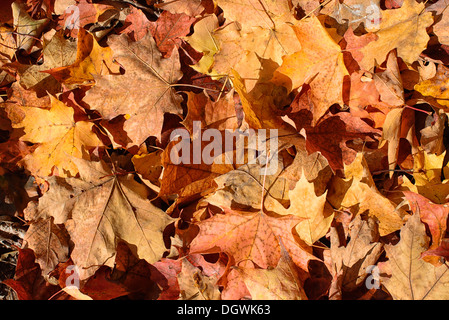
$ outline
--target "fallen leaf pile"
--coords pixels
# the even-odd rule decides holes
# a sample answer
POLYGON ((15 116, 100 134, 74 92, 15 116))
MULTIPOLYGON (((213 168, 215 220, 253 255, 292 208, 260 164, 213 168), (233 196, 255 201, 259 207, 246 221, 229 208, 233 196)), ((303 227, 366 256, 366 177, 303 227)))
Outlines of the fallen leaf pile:
POLYGON ((7 0, 0 3, 0 217, 7 217, 26 230, 23 238, 8 243, 0 228, 0 262, 5 253, 18 255, 14 276, 2 279, 16 299, 150 299, 171 300, 284 299, 288 300, 347 299, 449 299, 449 234, 447 228, 449 209, 449 147, 447 118, 449 111, 449 13, 447 0, 325 0, 126 0, 7 0), (259 140, 270 132, 267 145, 275 145, 276 151, 265 156, 248 141, 227 146, 227 136, 252 130, 259 140))

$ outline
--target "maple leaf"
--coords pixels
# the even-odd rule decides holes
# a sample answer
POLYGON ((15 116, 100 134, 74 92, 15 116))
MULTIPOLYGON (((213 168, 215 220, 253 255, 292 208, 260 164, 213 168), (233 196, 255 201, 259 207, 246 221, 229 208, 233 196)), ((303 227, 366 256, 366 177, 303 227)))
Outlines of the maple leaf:
MULTIPOLYGON (((357 215, 351 223, 350 228, 350 239, 349 243, 345 245, 340 243, 337 232, 335 227, 331 228, 331 253, 334 276, 333 281, 338 282, 339 290, 348 292, 353 291, 363 283, 367 275, 366 268, 376 263, 377 260, 382 252, 382 245, 379 241, 379 234, 373 218, 362 219, 362 216, 357 215)), ((330 292, 328 296, 333 296, 337 292, 330 292)))
MULTIPOLYGON (((357 117, 353 117, 348 113, 339 113, 333 116, 330 116, 319 122, 316 126, 312 127, 308 125, 305 127, 306 133, 306 147, 309 152, 321 152, 328 162, 333 171, 344 168, 344 164, 348 164, 352 162, 357 152, 346 145, 348 141, 360 138, 369 141, 379 134, 379 130, 374 129, 361 119, 357 117)), ((297 130, 301 129, 302 125, 299 121, 303 120, 301 112, 296 115, 292 114, 288 115, 297 123, 297 130)))
POLYGON ((155 4, 156 7, 160 8, 169 12, 173 14, 179 14, 183 13, 190 16, 196 16, 202 13, 205 9, 204 4, 203 6, 203 1, 199 0, 165 0, 160 3, 155 4))
POLYGON ((60 225, 55 225, 53 216, 35 221, 33 221, 27 231, 24 238, 24 248, 28 248, 32 249, 35 255, 37 263, 39 263, 43 276, 46 277, 50 272, 54 270, 58 263, 67 261, 69 257, 69 237, 64 227, 60 225))
POLYGON ((316 17, 312 16, 299 22, 297 25, 292 27, 296 34, 298 40, 301 44, 301 50, 290 55, 284 56, 282 65, 275 71, 272 81, 276 84, 285 86, 290 91, 305 84, 309 84, 314 97, 313 123, 314 125, 320 119, 332 104, 337 103, 343 105, 342 87, 345 76, 349 75, 343 61, 343 55, 339 46, 332 38, 316 17), (313 41, 314 37, 318 37, 322 39, 320 42, 313 41))
POLYGON ((59 176, 75 176, 78 172, 77 167, 72 160, 72 157, 90 159, 89 150, 98 147, 102 147, 103 143, 92 130, 94 125, 92 122, 82 121, 74 122, 74 110, 50 95, 51 105, 50 109, 15 105, 14 108, 9 108, 9 117, 13 121, 12 126, 15 128, 23 128, 25 134, 19 138, 23 141, 27 141, 40 144, 32 153, 25 156, 22 161, 24 166, 33 174, 41 176, 47 176, 52 174, 56 168, 59 176))
POLYGON ((433 31, 438 37, 438 39, 440 43, 445 45, 449 45, 449 34, 447 33, 447 29, 449 26, 449 15, 447 11, 443 10, 441 17, 438 21, 433 27, 433 31))
POLYGON ((214 31, 212 35, 218 52, 213 56, 213 62, 211 74, 223 75, 230 74, 231 69, 234 69, 246 79, 257 77, 257 73, 262 69, 260 59, 270 59, 278 65, 282 63, 282 58, 284 55, 291 54, 301 49, 301 44, 290 40, 295 35, 291 25, 298 23, 295 21, 291 22, 289 18, 280 20, 274 20, 275 25, 273 28, 253 27, 251 31, 243 32, 236 23, 232 23, 225 26, 214 31))
MULTIPOLYGON (((179 202, 199 194, 205 195, 215 189, 214 178, 224 174, 233 169, 232 164, 220 163, 215 163, 207 164, 203 162, 195 164, 193 160, 188 163, 174 163, 176 157, 172 156, 173 150, 178 150, 176 144, 185 142, 172 141, 163 152, 161 156, 161 161, 164 168, 164 172, 161 181, 161 188, 159 194, 160 197, 165 197, 176 194, 179 202)), ((188 142, 190 159, 194 159, 193 156, 195 151, 192 142, 188 142)), ((201 153, 204 150, 205 142, 200 142, 201 153)))
POLYGON ((275 26, 273 20, 284 15, 291 15, 289 1, 285 0, 277 1, 272 0, 258 1, 253 0, 249 1, 237 0, 238 1, 218 0, 217 3, 222 8, 225 13, 225 18, 234 21, 238 21, 244 31, 250 31, 254 27, 270 28, 275 26))
POLYGON ((206 300, 247 299, 446 299, 449 280, 445 259, 449 259, 447 231, 449 188, 449 166, 446 148, 449 48, 447 44, 448 1, 386 0, 280 0, 151 0, 133 1, 49 0, 4 1, 0 5, 0 167, 0 212, 21 219, 13 224, 0 222, 0 252, 13 250, 18 227, 27 226, 14 278, 5 281, 20 299, 84 300, 113 299, 206 300), (71 286, 73 266, 78 266, 79 286, 71 286), (380 287, 369 289, 380 270, 380 287))
POLYGON ((397 61, 396 53, 394 52, 389 53, 386 62, 386 68, 383 72, 374 74, 374 82, 377 90, 380 96, 380 100, 384 102, 393 107, 396 106, 404 106, 404 91, 401 77, 399 67, 397 61))
POLYGON ((359 63, 360 64, 364 56, 360 50, 372 41, 375 41, 378 37, 373 33, 369 33, 359 36, 355 36, 353 28, 349 27, 345 33, 343 38, 339 43, 343 51, 343 55, 345 64, 350 72, 360 69, 359 63))
POLYGON ((58 12, 59 15, 58 24, 60 28, 68 29, 68 34, 75 39, 78 35, 79 37, 79 32, 84 29, 84 27, 98 22, 100 16, 109 10, 117 11, 116 7, 106 4, 96 3, 92 3, 87 0, 80 0, 76 2, 76 10, 73 6, 69 7, 65 6, 62 10, 64 12, 58 12))
POLYGON ((53 36, 48 44, 46 44, 43 50, 44 63, 40 65, 33 65, 29 67, 25 67, 23 71, 19 69, 21 77, 20 80, 21 85, 26 89, 34 89, 40 96, 44 96, 48 92, 52 94, 60 93, 61 88, 61 84, 53 77, 47 73, 40 72, 57 67, 64 67, 70 65, 75 62, 76 48, 75 42, 64 39, 62 33, 58 32, 53 36))
POLYGON ((367 211, 369 215, 374 216, 379 220, 379 234, 383 236, 392 232, 399 230, 403 223, 401 217, 405 213, 396 208, 396 204, 384 196, 378 191, 362 153, 359 153, 350 165, 345 165, 345 179, 335 178, 330 188, 327 199, 334 207, 341 208, 355 208, 355 214, 360 214, 367 211))
POLYGON ((135 255, 152 263, 158 261, 166 249, 162 237, 162 232, 168 224, 174 221, 165 212, 156 207, 147 199, 149 192, 145 186, 135 181, 132 175, 126 175, 120 176, 112 173, 108 165, 103 162, 95 162, 73 159, 79 169, 80 178, 50 178, 51 188, 41 199, 36 207, 30 208, 30 215, 42 217, 54 217, 56 223, 64 223, 72 241, 75 245, 70 255, 75 264, 80 268, 80 279, 85 279, 91 276, 102 265, 113 266, 116 252, 117 238, 127 242, 135 255), (47 205, 55 202, 59 203, 57 207, 47 205))
POLYGON ((177 276, 178 281, 180 289, 181 299, 186 300, 219 300, 221 295, 218 287, 217 282, 218 278, 215 276, 208 276, 203 273, 199 268, 195 266, 187 259, 182 259, 182 270, 177 276))
POLYGON ((193 121, 201 121, 201 128, 212 128, 220 130, 234 130, 238 128, 240 123, 243 120, 238 118, 234 98, 234 91, 232 90, 226 94, 218 101, 212 102, 205 89, 204 93, 196 94, 191 92, 187 92, 188 97, 187 104, 188 112, 186 117, 182 123, 193 134, 193 121))
POLYGON ((310 154, 306 151, 298 150, 292 163, 281 173, 280 177, 285 178, 289 180, 289 188, 293 189, 300 178, 304 175, 308 181, 313 183, 314 188, 317 195, 323 194, 327 188, 327 185, 333 174, 331 169, 327 160, 320 152, 315 152, 310 154))
MULTIPOLYGON (((156 42, 159 51, 163 54, 163 58, 169 58, 171 55, 174 48, 179 47, 182 43, 182 37, 186 36, 190 31, 190 27, 195 20, 195 19, 185 14, 171 14, 164 10, 156 22, 149 22, 149 28, 156 42)), ((134 39, 137 41, 144 37, 142 36, 138 37, 134 39)))
POLYGON ((129 35, 134 41, 138 41, 142 39, 149 32, 151 27, 151 23, 145 15, 142 10, 138 9, 139 8, 132 7, 129 14, 126 17, 123 28, 120 31, 120 33, 124 33, 129 35))
POLYGON ((52 296, 58 289, 58 287, 53 285, 48 285, 42 276, 39 266, 35 261, 33 250, 29 249, 19 249, 19 254, 14 279, 6 279, 3 283, 14 289, 20 300, 45 300, 52 296))
POLYGON ((421 253, 428 249, 428 245, 429 241, 425 231, 425 227, 418 214, 413 214, 402 228, 400 232, 401 240, 395 245, 386 245, 385 248, 389 260, 384 265, 380 265, 380 269, 391 274, 391 277, 383 277, 379 280, 387 289, 394 299, 403 300, 443 300, 448 299, 449 295, 447 288, 449 280, 449 269, 445 264, 437 267, 421 259, 421 253))
MULTIPOLYGON (((388 141, 388 161, 390 170, 394 170, 397 164, 399 151, 400 138, 406 138, 414 149, 417 144, 416 138, 414 134, 414 115, 413 110, 406 108, 396 108, 387 113, 385 120, 381 139, 378 147, 382 147, 388 141)), ((393 176, 393 171, 390 171, 390 176, 393 176)))
MULTIPOLYGON (((449 208, 447 205, 435 204, 431 202, 426 198, 418 194, 409 191, 405 191, 404 194, 409 203, 413 213, 421 217, 421 221, 425 223, 429 228, 430 233, 432 237, 432 243, 428 250, 434 250, 440 246, 446 231, 447 220, 449 213, 449 208)), ((423 260, 439 266, 437 259, 428 257, 423 260)))
POLYGON ((420 142, 424 150, 428 153, 432 153, 438 155, 442 154, 445 150, 444 145, 444 128, 447 117, 445 113, 441 114, 437 114, 436 111, 433 115, 429 115, 428 118, 432 121, 429 125, 424 128, 420 130, 421 136, 420 142))
POLYGON ((69 84, 90 84, 94 79, 94 75, 101 75, 119 72, 119 65, 113 62, 112 56, 113 52, 110 47, 101 47, 98 43, 94 36, 83 29, 80 29, 78 37, 77 49, 75 62, 71 65, 54 68, 45 71, 61 82, 69 84))
POLYGON ((359 51, 363 54, 363 58, 360 64, 363 69, 368 70, 375 66, 375 63, 380 64, 386 59, 388 53, 393 49, 397 49, 397 55, 402 58, 405 62, 410 64, 417 60, 420 54, 426 47, 429 37, 425 29, 433 23, 432 13, 424 11, 424 3, 418 3, 414 0, 405 0, 400 9, 392 10, 381 10, 382 19, 378 31, 375 32, 378 38, 376 40, 369 43, 359 51))
POLYGON ((285 249, 283 249, 281 257, 276 267, 272 269, 260 269, 238 268, 237 269, 253 300, 308 300, 300 280, 300 277, 296 268, 285 249))
POLYGON ((139 174, 139 176, 146 185, 155 191, 159 193, 160 189, 159 185, 160 185, 159 179, 161 175, 162 171, 161 155, 162 151, 157 151, 152 153, 134 155, 131 160, 137 173, 139 174))
POLYGON ((124 129, 134 145, 139 145, 150 136, 154 136, 160 139, 164 113, 180 114, 182 110, 180 106, 181 97, 173 89, 173 84, 182 77, 178 53, 175 50, 169 59, 162 58, 151 35, 147 34, 144 38, 137 42, 132 41, 126 34, 111 36, 107 41, 114 53, 113 57, 125 70, 125 75, 111 75, 95 76, 95 86, 87 92, 84 100, 91 108, 100 112, 104 118, 109 120, 119 115, 128 115, 124 125, 124 129), (146 88, 151 82, 151 91, 135 90, 135 88, 146 88), (147 121, 150 117, 153 121, 147 121))
POLYGON ((439 104, 445 107, 449 106, 449 102, 446 101, 449 97, 447 89, 449 84, 447 76, 449 72, 448 68, 445 66, 438 66, 435 76, 429 79, 420 82, 415 85, 414 89, 420 93, 425 96, 430 96, 434 97, 439 104))
POLYGON ((265 207, 270 210, 282 215, 293 215, 305 219, 297 224, 295 228, 300 238, 305 241, 308 245, 311 245, 325 235, 328 231, 333 218, 332 210, 325 210, 326 198, 327 191, 323 194, 316 197, 314 184, 308 182, 303 172, 301 177, 297 183, 294 189, 289 191, 290 207, 286 209, 276 201, 269 203, 265 203, 265 207))
MULTIPOLYGON (((144 260, 138 258, 132 253, 127 244, 122 241, 117 244, 117 253, 115 259, 115 268, 112 270, 106 267, 102 267, 80 287, 82 294, 88 295, 92 300, 108 300, 131 294, 137 295, 142 293, 146 288, 151 287, 152 283, 150 278, 151 270, 151 265, 144 260)), ((66 282, 65 275, 59 277, 59 282, 66 282)), ((64 274, 67 274, 68 270, 64 270, 64 274)))
POLYGON ((214 62, 214 56, 219 50, 219 48, 214 37, 213 36, 213 32, 219 27, 218 18, 214 15, 207 15, 195 23, 193 27, 194 31, 192 35, 185 37, 186 40, 190 45, 193 48, 197 51, 203 53, 203 55, 199 61, 191 67, 200 72, 206 74, 211 71, 211 68, 214 62))
POLYGON ((293 127, 282 120, 281 116, 276 113, 276 104, 275 99, 280 90, 282 93, 282 88, 269 83, 262 83, 256 86, 249 93, 243 80, 235 70, 232 70, 233 80, 233 85, 240 98, 242 104, 242 108, 245 115, 245 120, 251 128, 257 129, 268 128, 277 128, 280 132, 280 136, 291 134, 289 135, 295 136, 295 131, 293 127))
POLYGON ((246 164, 241 166, 235 170, 230 171, 215 178, 214 180, 217 185, 217 190, 212 194, 203 199, 209 203, 218 206, 224 205, 233 209, 261 209, 261 201, 272 203, 270 199, 272 198, 282 202, 286 201, 286 194, 288 190, 288 185, 286 179, 279 178, 279 174, 284 170, 282 163, 279 161, 278 169, 276 173, 271 175, 265 175, 261 174, 263 167, 257 164, 246 164), (261 197, 263 192, 264 199, 261 197))
POLYGON ((310 259, 315 259, 305 247, 301 246, 294 238, 292 231, 296 224, 301 221, 301 218, 291 215, 279 217, 273 217, 261 212, 247 212, 228 209, 224 207, 224 214, 218 214, 199 223, 200 232, 194 239, 190 246, 191 253, 210 252, 224 252, 233 257, 235 263, 243 267, 251 267, 255 264, 261 268, 265 269, 269 266, 275 267, 278 263, 281 256, 281 252, 279 239, 281 239, 296 265, 307 271, 307 264, 310 259))
POLYGON ((380 0, 348 0, 343 3, 338 2, 334 2, 334 10, 328 15, 333 17, 341 24, 348 23, 349 28, 357 29, 359 25, 363 23, 368 31, 373 31, 370 29, 375 29, 377 21, 370 23, 374 25, 367 24, 367 20, 374 18, 369 13, 371 8, 380 8, 380 0))
POLYGON ((174 300, 179 298, 180 293, 180 289, 178 281, 177 276, 182 270, 182 260, 177 260, 162 258, 161 260, 154 263, 153 266, 154 267, 151 271, 151 280, 158 284, 162 291, 159 296, 157 300, 174 300))

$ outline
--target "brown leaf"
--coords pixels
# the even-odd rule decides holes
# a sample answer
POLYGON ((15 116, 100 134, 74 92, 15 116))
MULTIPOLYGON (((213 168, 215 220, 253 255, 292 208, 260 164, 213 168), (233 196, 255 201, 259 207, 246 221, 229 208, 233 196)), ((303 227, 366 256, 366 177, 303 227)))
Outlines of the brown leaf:
POLYGON ((108 42, 114 54, 114 58, 125 70, 125 75, 107 75, 95 77, 96 85, 87 92, 83 100, 93 109, 98 110, 104 118, 109 120, 119 115, 124 115, 127 119, 124 124, 124 129, 134 145, 139 145, 150 136, 156 136, 160 141, 163 117, 166 112, 177 114, 181 114, 180 101, 180 96, 174 92, 172 86, 181 76, 178 52, 174 51, 170 59, 163 59, 151 35, 147 34, 144 38, 137 42, 132 41, 126 34, 109 37, 108 42), (135 88, 146 88, 148 83, 152 83, 152 90, 148 92, 144 90, 135 90, 135 88), (150 117, 153 121, 147 121, 150 117))
POLYGON ((80 268, 80 279, 87 279, 102 265, 113 267, 117 238, 127 242, 135 255, 152 263, 158 261, 166 250, 162 235, 163 231, 167 225, 174 221, 165 212, 155 206, 147 199, 149 192, 145 186, 136 182, 131 174, 120 176, 113 173, 109 167, 103 162, 92 162, 73 159, 80 172, 80 178, 56 179, 51 179, 50 189, 41 199, 33 214, 43 217, 54 216, 57 223, 64 223, 74 245, 70 255, 73 261, 80 268), (58 207, 49 207, 45 204, 59 202, 58 207))
MULTIPOLYGON (((363 219, 359 214, 351 223, 350 228, 349 243, 346 245, 341 245, 335 228, 331 228, 331 255, 333 263, 334 281, 339 282, 340 290, 348 292, 353 291, 364 283, 367 274, 367 267, 375 264, 382 252, 382 245, 379 241, 379 235, 376 224, 375 219, 371 218, 363 219)), ((343 293, 330 292, 329 296, 343 293)))
POLYGON ((381 265, 381 272, 384 270, 390 271, 391 277, 381 277, 381 282, 387 289, 394 299, 401 300, 444 300, 448 298, 449 293, 446 289, 449 279, 449 269, 445 264, 437 267, 421 259, 421 253, 427 250, 429 241, 425 231, 425 226, 420 220, 420 216, 414 213, 400 231, 401 239, 396 245, 386 245, 385 249, 389 259, 385 265, 381 265))
POLYGON ((237 269, 241 275, 243 281, 248 289, 253 300, 307 300, 307 297, 302 286, 296 267, 286 251, 284 249, 276 267, 272 269, 257 269, 239 268, 237 269))
POLYGON ((37 263, 39 263, 44 278, 46 278, 50 272, 54 270, 58 263, 67 261, 69 258, 69 236, 63 225, 55 225, 53 216, 35 221, 32 222, 25 235, 24 240, 24 248, 29 248, 33 250, 35 254, 37 263))

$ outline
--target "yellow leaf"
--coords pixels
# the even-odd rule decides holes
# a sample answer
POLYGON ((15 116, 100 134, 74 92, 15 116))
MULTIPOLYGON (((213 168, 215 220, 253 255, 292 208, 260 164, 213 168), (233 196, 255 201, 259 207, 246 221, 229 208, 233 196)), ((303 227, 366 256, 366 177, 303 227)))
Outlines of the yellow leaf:
POLYGON ((444 66, 438 66, 435 76, 429 79, 420 82, 414 86, 414 90, 418 91, 420 93, 425 96, 430 96, 436 98, 438 103, 445 107, 449 106, 449 76, 449 69, 444 66))
POLYGON ((112 49, 109 47, 101 47, 93 36, 82 28, 79 30, 76 59, 74 63, 68 66, 54 68, 46 71, 59 81, 68 84, 88 84, 94 80, 94 75, 106 75, 112 73, 118 73, 120 69, 120 65, 114 62, 112 49))
POLYGON ((214 59, 214 55, 218 52, 219 48, 213 34, 215 30, 219 26, 217 17, 214 15, 207 15, 202 19, 197 22, 193 27, 194 31, 192 35, 185 38, 188 43, 197 51, 203 53, 203 56, 200 60, 196 65, 192 66, 198 72, 207 74, 211 69, 214 59))
POLYGON ((393 49, 397 49, 397 55, 402 58, 405 62, 411 64, 416 61, 421 53, 426 47, 429 37, 426 30, 433 22, 432 13, 424 11, 424 3, 419 3, 414 0, 405 0, 401 8, 393 10, 382 10, 381 14, 382 18, 379 28, 375 33, 378 37, 378 39, 369 43, 360 50, 364 56, 360 64, 363 69, 369 70, 375 66, 381 64, 386 58, 388 53, 393 49))
POLYGON ((301 239, 305 241, 309 245, 311 245, 325 235, 329 229, 334 215, 332 211, 325 208, 327 191, 323 194, 316 197, 314 184, 307 181, 306 177, 303 173, 294 189, 289 191, 290 205, 288 209, 286 209, 277 201, 272 198, 267 198, 265 205, 267 209, 282 215, 292 215, 300 217, 305 219, 297 223, 296 230, 301 239))
POLYGON ((379 192, 375 185, 370 173, 368 166, 364 158, 362 153, 358 153, 354 161, 349 166, 345 165, 345 179, 335 177, 329 189, 327 198, 334 208, 353 209, 355 214, 360 214, 367 211, 370 216, 376 217, 379 222, 379 234, 383 236, 393 232, 399 230, 402 225, 402 217, 404 214, 401 210, 397 209, 394 203, 379 192))
POLYGON ((344 77, 349 75, 343 61, 343 55, 339 46, 333 39, 315 16, 313 16, 302 20, 296 25, 292 27, 296 34, 298 40, 301 45, 301 50, 290 55, 284 56, 282 65, 275 71, 272 82, 278 85, 282 85, 286 87, 288 91, 298 88, 304 84, 309 84, 314 97, 313 103, 313 124, 317 122, 324 114, 332 104, 337 103, 343 106, 343 94, 342 90, 344 77), (315 40, 320 38, 320 42, 315 40))
POLYGON ((11 113, 20 114, 20 116, 11 118, 17 120, 11 125, 15 128, 23 128, 25 134, 19 139, 40 144, 32 153, 27 155, 22 161, 25 168, 35 175, 42 176, 50 176, 56 168, 59 176, 75 176, 78 172, 76 165, 72 162, 72 157, 78 158, 82 158, 90 160, 89 150, 104 145, 92 130, 94 123, 83 121, 75 122, 73 117, 74 113, 73 109, 67 106, 56 98, 50 95, 51 103, 51 109, 45 109, 34 107, 23 107, 16 105, 8 111, 11 113))

